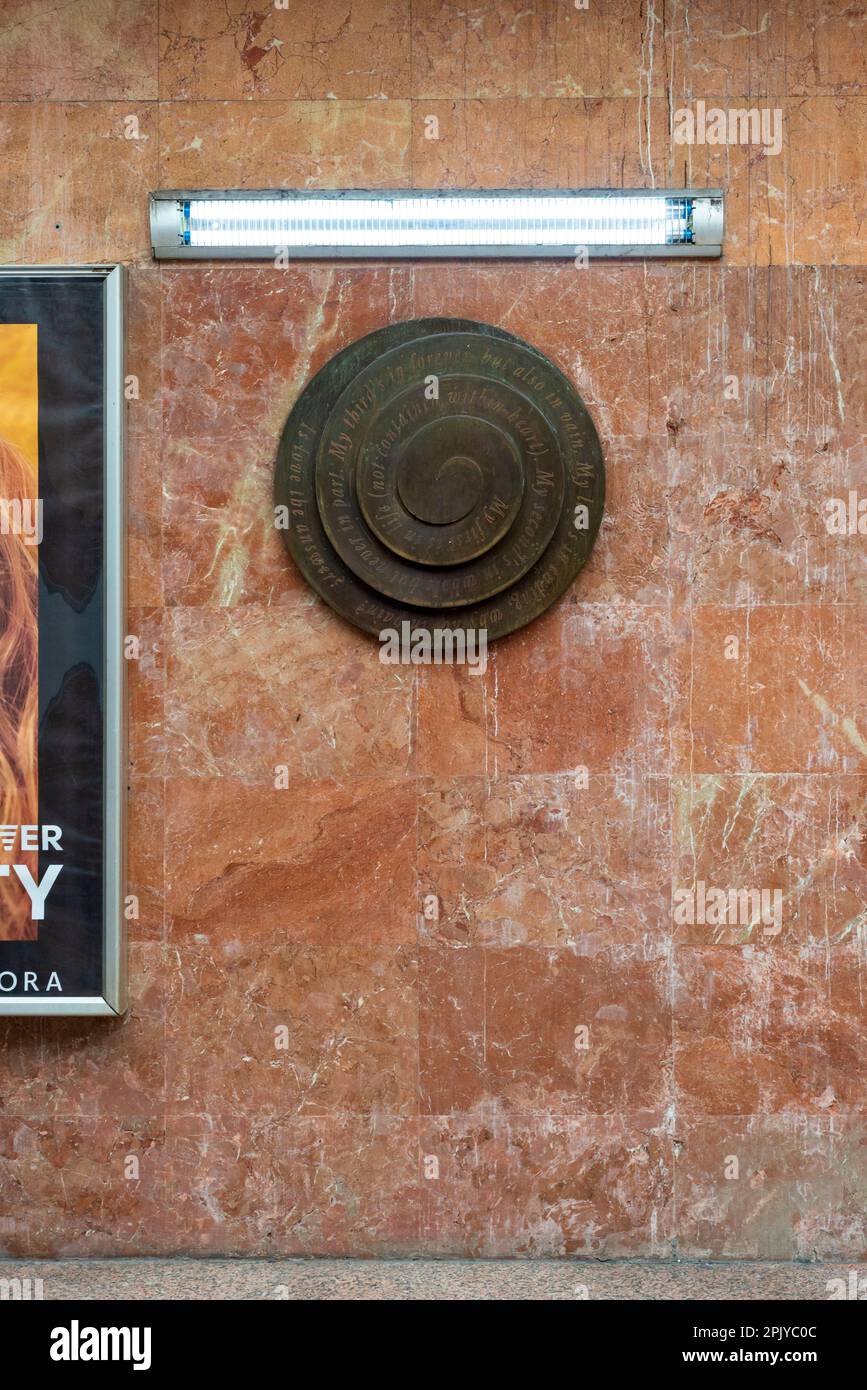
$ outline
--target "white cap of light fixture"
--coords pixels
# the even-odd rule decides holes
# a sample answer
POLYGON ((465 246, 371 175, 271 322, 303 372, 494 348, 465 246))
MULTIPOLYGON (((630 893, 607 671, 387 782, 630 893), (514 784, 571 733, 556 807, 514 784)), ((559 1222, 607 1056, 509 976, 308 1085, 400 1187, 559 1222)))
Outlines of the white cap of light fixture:
POLYGON ((323 190, 219 191, 164 190, 150 194, 152 250, 156 258, 274 258, 283 253, 291 259, 538 257, 685 257, 716 257, 723 251, 724 201, 721 190, 641 190, 461 191, 452 192, 323 190))

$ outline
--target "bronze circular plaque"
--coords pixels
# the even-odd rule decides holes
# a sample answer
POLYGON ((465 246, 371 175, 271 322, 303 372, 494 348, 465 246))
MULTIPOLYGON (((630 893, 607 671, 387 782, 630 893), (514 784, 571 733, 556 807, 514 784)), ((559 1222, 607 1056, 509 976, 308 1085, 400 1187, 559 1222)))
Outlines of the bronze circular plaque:
POLYGON ((528 623, 560 596, 587 560, 601 521, 604 499, 604 468, 598 436, 583 402, 567 378, 542 354, 505 331, 473 321, 434 318, 400 323, 372 333, 335 355, 306 386, 286 422, 278 453, 274 495, 285 543, 308 582, 340 615, 375 635, 409 620, 414 630, 462 627, 500 637, 528 623))

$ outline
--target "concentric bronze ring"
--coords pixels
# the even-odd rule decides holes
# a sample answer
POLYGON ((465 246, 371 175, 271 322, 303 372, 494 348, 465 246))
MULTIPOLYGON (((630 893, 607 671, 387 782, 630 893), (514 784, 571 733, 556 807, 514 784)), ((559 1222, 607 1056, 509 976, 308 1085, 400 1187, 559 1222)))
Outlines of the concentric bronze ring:
POLYGON ((338 353, 308 384, 288 418, 278 453, 274 499, 289 519, 283 535, 291 555, 311 585, 338 613, 368 632, 379 633, 408 619, 415 630, 445 627, 485 630, 491 640, 531 621, 563 592, 587 559, 602 517, 605 473, 597 433, 582 401, 564 375, 535 349, 495 327, 463 320, 428 319, 397 324, 373 333, 338 353))

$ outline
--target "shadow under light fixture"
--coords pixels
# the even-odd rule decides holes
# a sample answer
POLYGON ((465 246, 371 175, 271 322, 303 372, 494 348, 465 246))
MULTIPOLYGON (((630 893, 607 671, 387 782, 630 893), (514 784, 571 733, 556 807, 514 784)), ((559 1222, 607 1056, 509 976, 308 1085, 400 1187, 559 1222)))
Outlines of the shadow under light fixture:
POLYGON ((587 257, 720 257, 723 248, 724 200, 721 190, 641 190, 446 191, 163 190, 150 195, 150 218, 153 253, 156 259, 274 258, 283 252, 289 259, 551 257, 573 258, 586 251, 587 257))

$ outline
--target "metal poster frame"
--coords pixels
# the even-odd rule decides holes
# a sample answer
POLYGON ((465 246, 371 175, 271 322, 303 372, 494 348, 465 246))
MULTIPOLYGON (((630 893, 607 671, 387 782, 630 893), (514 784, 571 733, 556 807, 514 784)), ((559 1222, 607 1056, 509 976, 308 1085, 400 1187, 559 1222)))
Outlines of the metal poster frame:
POLYGON ((126 534, 124 446, 124 344, 126 271, 118 264, 40 266, 14 265, 0 266, 0 284, 12 277, 43 278, 58 277, 97 280, 103 284, 103 337, 104 359, 103 387, 102 554, 102 690, 104 694, 102 733, 102 913, 101 993, 54 996, 0 993, 0 1016, 120 1016, 127 1008, 127 956, 123 893, 125 882, 125 795, 126 771, 125 666, 123 647, 126 604, 126 534))

